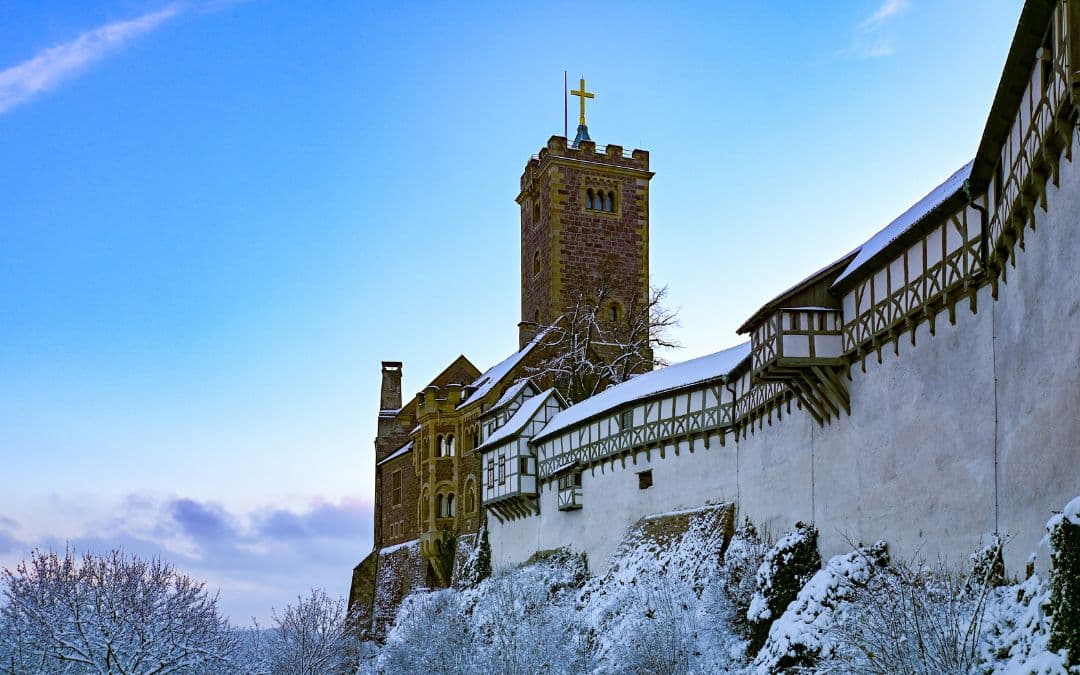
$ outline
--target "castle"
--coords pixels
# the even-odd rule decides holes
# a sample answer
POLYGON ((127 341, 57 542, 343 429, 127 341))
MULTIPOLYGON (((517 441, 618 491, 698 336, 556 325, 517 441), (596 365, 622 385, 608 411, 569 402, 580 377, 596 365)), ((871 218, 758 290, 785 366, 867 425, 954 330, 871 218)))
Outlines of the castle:
POLYGON ((571 405, 557 380, 535 366, 561 348, 550 332, 583 297, 600 323, 617 324, 648 295, 649 154, 593 143, 584 120, 585 84, 577 139, 555 136, 527 163, 521 179, 521 312, 518 351, 483 373, 462 355, 406 403, 401 396, 402 363, 384 362, 376 448, 375 546, 354 572, 350 600, 378 630, 410 589, 450 584, 480 525, 486 525, 495 564, 521 563, 540 550, 567 547, 586 553, 591 570, 601 572, 627 529, 645 515, 732 501, 742 515, 781 532, 800 520, 817 524, 823 555, 844 552, 851 542, 884 539, 898 552, 961 560, 991 536, 1008 537, 1005 565, 1015 574, 1037 546, 1051 509, 1070 500, 1080 485, 1080 171, 1073 161, 1080 110, 1080 0, 1027 0, 974 159, 854 250, 762 305, 738 330, 748 341, 697 359, 647 372, 652 355, 640 344, 637 375, 571 405))

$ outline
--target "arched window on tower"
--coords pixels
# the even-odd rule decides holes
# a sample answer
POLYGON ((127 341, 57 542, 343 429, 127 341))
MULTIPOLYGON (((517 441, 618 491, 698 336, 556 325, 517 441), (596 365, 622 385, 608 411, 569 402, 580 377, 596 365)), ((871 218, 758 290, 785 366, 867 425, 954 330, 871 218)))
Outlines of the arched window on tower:
POLYGON ((540 274, 541 270, 540 254, 538 250, 533 253, 532 264, 532 272, 534 276, 538 276, 540 274))
POLYGON ((534 199, 532 206, 532 222, 534 225, 539 222, 540 218, 540 204, 538 199, 534 199))
POLYGON ((448 435, 445 437, 444 444, 445 456, 449 457, 453 457, 455 454, 455 440, 453 435, 448 435))
POLYGON ((476 510, 476 491, 475 482, 471 477, 466 480, 464 496, 464 512, 467 514, 473 514, 476 510))
POLYGON ((611 211, 611 203, 607 194, 600 192, 601 202, 601 210, 606 211, 611 211))
POLYGON ((594 192, 590 187, 586 192, 586 201, 585 205, 586 209, 591 209, 598 208, 598 205, 594 205, 594 192))
POLYGON ((609 310, 609 320, 613 323, 619 321, 619 306, 615 303, 611 303, 609 310))
POLYGON ((455 496, 452 492, 446 496, 446 517, 451 517, 451 518, 456 516, 456 511, 455 496))
POLYGON ((615 211, 615 194, 613 191, 609 191, 607 195, 607 209, 610 213, 615 211))
POLYGON ((446 502, 444 497, 441 493, 436 496, 436 513, 439 518, 445 517, 446 509, 446 502))
POLYGON ((444 457, 444 439, 442 435, 436 436, 435 453, 435 458, 444 457))
POLYGON ((429 517, 429 493, 425 490, 422 494, 419 505, 419 519, 422 527, 429 517))

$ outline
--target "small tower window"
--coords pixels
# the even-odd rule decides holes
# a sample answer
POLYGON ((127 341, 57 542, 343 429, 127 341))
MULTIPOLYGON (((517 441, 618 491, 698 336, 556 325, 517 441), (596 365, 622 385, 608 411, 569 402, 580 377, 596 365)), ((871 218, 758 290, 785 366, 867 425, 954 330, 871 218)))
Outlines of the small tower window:
POLYGON ((537 251, 533 253, 532 264, 532 272, 534 277, 539 275, 541 271, 540 253, 537 251))
POLYGON ((442 457, 444 453, 444 439, 442 435, 436 437, 435 456, 437 458, 442 457))
POLYGON ((619 308, 616 303, 612 303, 609 308, 609 318, 612 323, 619 321, 619 308))
POLYGON ((609 191, 607 195, 607 209, 610 213, 615 211, 615 194, 613 191, 609 191))
POLYGON ((594 205, 594 192, 590 187, 586 192, 586 200, 585 205, 586 209, 591 209, 598 208, 598 205, 594 205))
POLYGON ((532 205, 532 222, 534 225, 538 223, 540 219, 540 205, 538 199, 534 199, 532 205))
POLYGON ((436 513, 439 518, 445 517, 446 511, 446 500, 442 494, 438 494, 436 497, 436 513))
POLYGON ((455 517, 456 515, 455 495, 451 493, 446 496, 446 517, 455 517))
POLYGON ((601 192, 602 202, 602 210, 608 212, 612 211, 610 199, 608 195, 601 192))
POLYGON ((449 435, 445 437, 444 444, 445 456, 449 457, 453 457, 455 454, 455 447, 454 442, 455 440, 453 435, 449 435))

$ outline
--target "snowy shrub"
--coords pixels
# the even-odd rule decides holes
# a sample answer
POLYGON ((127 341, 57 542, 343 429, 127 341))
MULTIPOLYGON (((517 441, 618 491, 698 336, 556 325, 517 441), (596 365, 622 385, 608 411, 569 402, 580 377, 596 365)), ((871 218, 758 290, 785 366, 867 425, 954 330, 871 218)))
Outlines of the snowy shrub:
POLYGON ((321 590, 313 589, 308 596, 298 598, 297 605, 289 605, 280 613, 273 613, 273 628, 258 632, 257 645, 255 653, 260 671, 275 675, 332 675, 355 672, 360 648, 358 633, 349 618, 344 599, 333 599, 321 590))
POLYGON ((927 673, 956 674, 973 672, 978 663, 979 641, 984 607, 992 587, 973 584, 969 575, 956 576, 942 563, 931 569, 919 563, 894 561, 871 577, 866 586, 856 589, 851 605, 833 624, 830 636, 836 650, 835 660, 844 672, 876 674, 907 673, 927 673), (974 594, 967 590, 974 587, 979 588, 974 594))
POLYGON ((766 642, 758 653, 754 663, 756 670, 763 673, 782 672, 789 668, 812 666, 819 657, 831 656, 833 646, 828 634, 829 628, 836 619, 842 616, 859 589, 864 588, 871 578, 888 560, 885 542, 879 542, 873 546, 860 548, 846 554, 833 557, 824 568, 817 572, 798 593, 797 597, 771 626, 766 642))
POLYGON ((1049 649, 1056 651, 1063 650, 1067 652, 1069 665, 1080 665, 1080 496, 1068 503, 1063 512, 1048 521, 1050 551, 1052 568, 1050 583, 1050 605, 1053 616, 1048 645, 1049 649))
POLYGON ((761 566, 771 546, 767 537, 762 537, 754 525, 747 519, 736 531, 725 553, 719 576, 719 589, 730 611, 729 624, 738 632, 746 638, 750 638, 750 625, 747 619, 747 613, 755 592, 756 572, 761 566))
POLYGON ((750 624, 750 653, 754 656, 765 642, 772 622, 783 613, 786 608, 796 597, 799 591, 821 567, 821 559, 817 549, 817 531, 814 526, 798 522, 795 530, 782 537, 767 553, 755 576, 755 591, 747 611, 747 618, 750 624))
MULTIPOLYGON (((1036 673, 1048 675, 1067 672, 1067 658, 1064 651, 1054 652, 1048 646, 1051 630, 1051 618, 1048 613, 1050 605, 1050 585, 1035 575, 1018 584, 994 589, 988 600, 983 621, 984 628, 980 649, 980 662, 984 671, 994 673, 1036 673)), ((1080 672, 1079 666, 1071 672, 1080 672)))
POLYGON ((470 671, 473 646, 464 609, 463 595, 449 589, 430 592, 417 592, 406 597, 399 608, 396 622, 387 637, 387 641, 377 662, 365 664, 360 672, 401 673, 465 673, 470 671))
POLYGON ((472 588, 491 575, 491 549, 486 522, 481 524, 481 526, 475 540, 476 544, 471 549, 468 555, 461 564, 458 582, 456 586, 460 588, 472 588))
POLYGON ((206 592, 204 584, 183 575, 162 560, 142 560, 115 550, 101 557, 87 554, 79 558, 69 550, 63 554, 34 552, 30 560, 20 563, 14 571, 5 569, 1 580, 3 605, 0 609, 0 668, 9 673, 144 673, 216 673, 233 671, 240 637, 217 612, 217 597, 206 592))

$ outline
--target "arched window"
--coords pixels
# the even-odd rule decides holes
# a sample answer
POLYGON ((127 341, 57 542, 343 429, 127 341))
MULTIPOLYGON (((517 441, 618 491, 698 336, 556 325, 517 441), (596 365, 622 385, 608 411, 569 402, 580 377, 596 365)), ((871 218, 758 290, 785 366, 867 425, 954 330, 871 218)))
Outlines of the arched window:
POLYGON ((442 435, 436 436, 435 453, 435 457, 442 457, 444 454, 444 440, 442 435))
POLYGON ((475 483, 471 477, 466 481, 464 496, 464 512, 467 514, 473 514, 476 510, 476 502, 475 483))
POLYGON ((448 435, 445 437, 444 444, 445 456, 449 457, 453 457, 455 453, 455 445, 454 440, 455 440, 453 435, 448 435))
POLYGON ((613 191, 609 191, 607 197, 607 210, 614 213, 615 207, 615 194, 613 191))
POLYGON ((611 322, 617 322, 619 319, 619 306, 615 303, 611 303, 609 310, 609 318, 611 322))
POLYGON ((419 506, 419 518, 421 526, 428 520, 430 514, 429 511, 429 496, 426 490, 422 494, 419 506))
POLYGON ((443 495, 439 493, 436 497, 436 509, 437 517, 441 518, 446 516, 446 503, 443 495))
POLYGON ((540 221, 540 207, 539 200, 537 199, 533 201, 532 210, 532 223, 535 224, 540 221))
POLYGON ((590 187, 586 192, 586 203, 585 205, 587 209, 591 209, 598 208, 598 206, 594 206, 594 192, 590 187))
POLYGON ((456 515, 455 496, 452 492, 446 496, 446 517, 455 517, 456 515))
POLYGON ((532 262, 532 272, 535 277, 540 274, 541 270, 540 255, 539 251, 535 251, 533 255, 532 262))
POLYGON ((611 203, 607 194, 600 192, 601 200, 601 210, 606 211, 611 211, 611 203))

